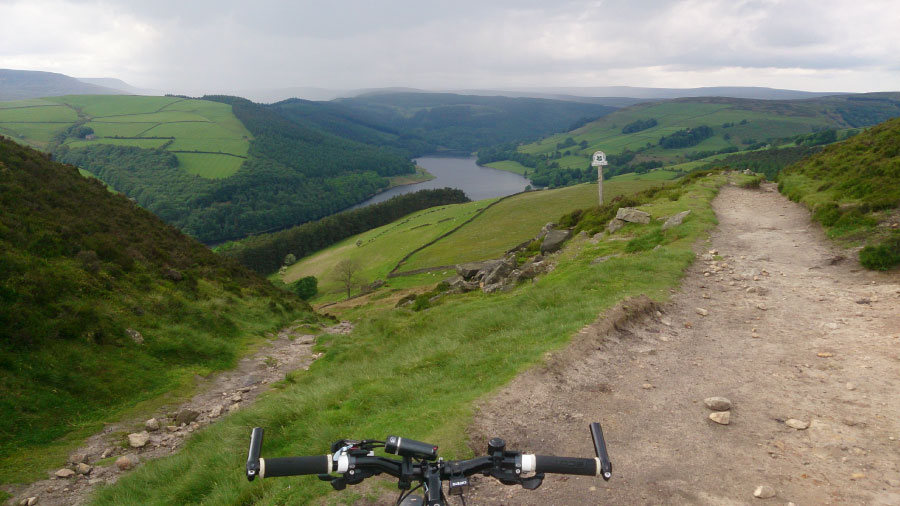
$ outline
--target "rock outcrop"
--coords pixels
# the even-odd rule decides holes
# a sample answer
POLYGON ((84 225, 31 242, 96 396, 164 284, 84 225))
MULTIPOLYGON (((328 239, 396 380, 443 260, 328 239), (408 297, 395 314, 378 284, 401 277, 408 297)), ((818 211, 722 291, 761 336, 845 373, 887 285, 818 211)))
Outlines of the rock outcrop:
POLYGON ((616 219, 627 222, 645 224, 649 224, 651 217, 649 213, 633 208, 619 208, 617 212, 616 219))

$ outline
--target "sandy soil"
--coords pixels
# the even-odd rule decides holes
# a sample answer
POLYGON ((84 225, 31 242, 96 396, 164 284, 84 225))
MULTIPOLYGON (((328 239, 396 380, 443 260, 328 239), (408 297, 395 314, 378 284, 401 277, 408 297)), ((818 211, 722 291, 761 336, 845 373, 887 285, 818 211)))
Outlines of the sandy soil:
POLYGON ((537 490, 528 491, 482 479, 467 497, 469 505, 705 504, 900 505, 900 275, 868 272, 831 245, 805 209, 784 199, 770 184, 759 190, 725 187, 713 203, 721 225, 698 250, 698 258, 671 302, 616 327, 601 317, 544 367, 523 374, 482 406, 471 432, 479 453, 487 436, 505 437, 508 448, 547 455, 594 456, 587 423, 599 420, 603 425, 614 470, 613 480, 552 475, 537 490), (712 422, 703 399, 720 395, 733 401, 729 426, 712 422), (753 496, 757 486, 771 486, 776 496, 764 499, 753 496), (784 423, 792 418, 810 426, 795 430, 784 423))

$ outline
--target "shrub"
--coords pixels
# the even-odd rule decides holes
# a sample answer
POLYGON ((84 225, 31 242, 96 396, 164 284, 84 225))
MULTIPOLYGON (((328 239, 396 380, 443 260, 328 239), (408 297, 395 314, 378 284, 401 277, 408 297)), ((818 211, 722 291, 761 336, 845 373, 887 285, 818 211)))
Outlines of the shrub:
POLYGON ((894 235, 876 246, 866 246, 860 253, 860 262, 865 268, 875 270, 887 270, 895 266, 900 265, 900 234, 895 233, 894 235))
POLYGON ((303 300, 308 300, 317 294, 317 278, 314 276, 308 276, 298 280, 293 287, 296 294, 303 300))

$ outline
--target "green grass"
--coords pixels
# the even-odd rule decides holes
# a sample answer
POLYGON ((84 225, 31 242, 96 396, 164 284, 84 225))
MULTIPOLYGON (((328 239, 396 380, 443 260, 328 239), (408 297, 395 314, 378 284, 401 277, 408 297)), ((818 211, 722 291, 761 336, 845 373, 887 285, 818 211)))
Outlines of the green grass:
POLYGON ((0 123, 15 122, 48 122, 70 123, 77 120, 77 113, 72 109, 68 107, 60 105, 49 105, 49 106, 14 108, 8 108, 0 109, 0 123))
MULTIPOLYGON (((597 184, 582 184, 559 189, 530 192, 511 197, 496 205, 458 231, 435 244, 415 254, 406 262, 401 271, 490 259, 502 256, 506 251, 536 235, 548 221, 548 217, 557 217, 579 208, 586 208, 597 204, 597 184)), ((604 183, 604 200, 608 201, 616 196, 630 194, 643 189, 660 184, 658 180, 604 183)))
MULTIPOLYGON (((343 297, 341 286, 329 276, 337 263, 345 259, 358 262, 361 267, 360 278, 366 282, 371 282, 376 279, 385 279, 387 275, 402 258, 416 248, 424 245, 465 222, 495 199, 490 200, 443 206, 414 213, 390 224, 356 235, 300 260, 288 268, 280 278, 287 284, 306 276, 316 276, 319 280, 319 296, 317 302, 337 300, 343 297), (361 240, 361 245, 357 247, 356 242, 361 240)), ((391 285, 396 285, 393 279, 391 285)))
MULTIPOLYGON (((150 149, 158 148, 168 142, 168 139, 118 139, 110 138, 108 139, 103 139, 101 143, 106 144, 128 146, 132 146, 150 149)), ((76 148, 96 145, 97 141, 78 140, 76 141, 67 142, 66 145, 72 148, 76 148)))
MULTIPOLYGON (((813 217, 824 226, 829 236, 846 245, 867 245, 877 249, 879 245, 885 245, 885 253, 899 246, 900 242, 893 239, 890 226, 892 221, 896 222, 900 207, 900 119, 894 119, 881 124, 848 140, 828 146, 821 152, 785 169, 778 177, 780 191, 793 200, 804 204, 813 211, 813 217)), ((876 262, 869 264, 882 270, 884 263, 876 262)), ((900 250, 895 253, 900 260, 900 250)))
POLYGON ((189 173, 194 174, 211 179, 226 178, 236 173, 243 163, 245 159, 239 157, 228 155, 187 153, 177 153, 179 167, 189 173))
POLYGON ((79 109, 86 115, 92 117, 100 117, 117 116, 133 114, 143 114, 155 112, 175 102, 185 100, 176 97, 137 96, 119 95, 69 95, 67 96, 48 98, 47 100, 72 106, 79 109))
POLYGON ((38 148, 46 148, 48 144, 56 134, 69 126, 69 124, 32 122, 34 123, 0 123, 0 133, 13 139, 38 148))
POLYGON ((508 160, 503 160, 505 161, 493 162, 488 164, 485 166, 497 169, 515 173, 523 176, 529 172, 529 168, 524 166, 517 162, 508 160))
POLYGON ((124 145, 145 148, 158 148, 168 143, 166 149, 175 152, 189 151, 194 153, 176 153, 180 165, 186 172, 208 178, 226 178, 238 171, 244 159, 222 155, 226 154, 247 157, 251 134, 234 115, 230 104, 172 97, 116 96, 70 96, 0 103, 0 133, 38 148, 48 149, 55 135, 80 119, 95 132, 93 140, 67 139, 68 147, 77 148, 101 144, 124 145))
POLYGON ((663 200, 651 206, 666 214, 689 208, 694 211, 684 225, 667 232, 662 248, 635 254, 625 254, 598 265, 589 264, 594 257, 623 252, 624 241, 574 242, 560 255, 558 267, 535 284, 526 284, 509 293, 486 295, 479 292, 450 297, 422 312, 404 310, 372 311, 360 317, 353 335, 329 337, 325 355, 308 370, 288 374, 285 382, 251 406, 196 434, 177 455, 147 463, 97 492, 93 504, 305 504, 320 501, 332 488, 313 477, 246 482, 243 469, 250 428, 259 425, 266 429, 263 456, 310 455, 326 453, 331 442, 343 437, 380 438, 390 433, 439 444, 443 458, 470 457, 466 444, 466 428, 472 420, 474 403, 501 387, 518 373, 539 362, 546 352, 563 347, 581 327, 625 297, 645 294, 658 301, 665 300, 695 256, 691 248, 716 222, 709 203, 724 177, 696 179, 679 201, 663 200))
POLYGON ((57 103, 44 99, 38 98, 33 99, 28 99, 15 101, 5 102, 0 101, 0 109, 15 108, 52 105, 51 106, 59 105, 57 103))
POLYGON ((98 137, 124 137, 147 136, 144 132, 148 131, 152 126, 145 123, 133 123, 105 122, 101 119, 96 121, 89 121, 85 126, 92 128, 98 137))
POLYGON ((665 181, 674 179, 682 175, 682 172, 672 170, 656 169, 643 174, 633 173, 628 173, 616 176, 608 180, 608 182, 637 181, 665 181))

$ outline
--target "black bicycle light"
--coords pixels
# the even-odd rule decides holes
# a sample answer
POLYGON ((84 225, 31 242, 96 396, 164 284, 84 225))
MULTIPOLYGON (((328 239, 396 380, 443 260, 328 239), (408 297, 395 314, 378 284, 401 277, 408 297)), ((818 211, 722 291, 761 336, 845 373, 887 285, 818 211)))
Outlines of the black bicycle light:
POLYGON ((385 442, 385 451, 391 454, 413 458, 420 458, 426 460, 435 460, 437 457, 438 447, 434 445, 427 443, 396 436, 388 436, 385 442))

